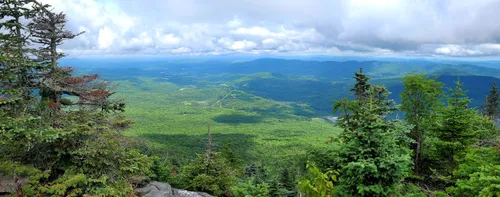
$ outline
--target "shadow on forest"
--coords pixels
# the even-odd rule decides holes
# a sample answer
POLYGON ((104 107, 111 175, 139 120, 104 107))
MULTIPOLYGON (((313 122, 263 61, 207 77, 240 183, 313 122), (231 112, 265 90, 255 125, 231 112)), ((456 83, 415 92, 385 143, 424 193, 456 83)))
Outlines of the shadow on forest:
MULTIPOLYGON (((207 134, 202 135, 168 134, 146 134, 141 136, 143 138, 150 142, 167 145, 164 147, 152 147, 156 153, 161 155, 179 157, 176 159, 192 159, 196 157, 196 154, 201 154, 205 151, 207 140, 207 134)), ((253 139, 254 135, 242 134, 212 134, 213 141, 218 152, 227 142, 231 141, 233 145, 233 148, 242 159, 252 159, 255 158, 246 151, 252 150, 254 145, 253 139)))
POLYGON ((260 116, 251 115, 235 114, 223 114, 213 118, 213 120, 219 123, 232 124, 252 123, 258 123, 262 121, 262 117, 260 116))
POLYGON ((284 102, 295 102, 308 104, 314 111, 303 110, 299 107, 296 108, 295 114, 301 116, 313 116, 319 113, 327 114, 331 113, 332 100, 340 98, 348 92, 348 88, 346 88, 346 83, 334 83, 327 81, 322 81, 302 79, 272 78, 260 78, 243 82, 238 85, 239 89, 264 98, 284 102))

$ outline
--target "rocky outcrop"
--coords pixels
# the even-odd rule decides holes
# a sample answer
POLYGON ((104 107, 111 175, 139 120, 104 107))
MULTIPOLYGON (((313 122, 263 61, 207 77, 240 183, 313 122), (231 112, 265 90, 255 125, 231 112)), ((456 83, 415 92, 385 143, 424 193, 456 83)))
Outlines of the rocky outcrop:
POLYGON ((18 195, 22 196, 22 187, 28 179, 27 177, 20 177, 15 175, 11 176, 3 174, 0 171, 0 197, 7 196, 12 196, 10 195, 19 192, 18 195))
POLYGON ((140 196, 145 197, 214 197, 210 195, 205 193, 199 192, 195 192, 177 189, 173 188, 167 183, 153 181, 145 186, 141 188, 136 189, 136 193, 140 196))

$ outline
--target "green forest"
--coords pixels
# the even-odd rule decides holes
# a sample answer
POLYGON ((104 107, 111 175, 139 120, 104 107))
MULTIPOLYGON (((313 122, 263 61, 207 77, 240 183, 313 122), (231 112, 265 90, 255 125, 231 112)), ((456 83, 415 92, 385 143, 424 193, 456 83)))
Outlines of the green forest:
POLYGON ((59 46, 87 32, 70 32, 66 27, 68 20, 65 14, 53 11, 52 6, 36 0, 0 0, 0 185, 0 196, 141 196, 135 190, 153 181, 169 183, 173 187, 223 197, 300 197, 399 196, 415 197, 434 196, 476 196, 489 197, 500 196, 500 93, 497 86, 500 70, 467 64, 457 65, 416 61, 398 62, 371 61, 361 62, 308 61, 275 59, 229 62, 225 61, 103 60, 82 60, 66 58, 59 46))

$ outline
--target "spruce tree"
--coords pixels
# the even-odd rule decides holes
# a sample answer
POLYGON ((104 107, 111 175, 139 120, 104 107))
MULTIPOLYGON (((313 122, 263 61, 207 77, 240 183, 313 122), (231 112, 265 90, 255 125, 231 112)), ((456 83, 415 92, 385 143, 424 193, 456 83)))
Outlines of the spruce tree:
MULTIPOLYGON (((13 110, 12 105, 4 106, 15 101, 23 101, 22 103, 26 103, 32 99, 32 88, 36 65, 27 58, 29 51, 27 47, 29 44, 28 34, 26 30, 28 26, 22 22, 31 20, 37 10, 30 9, 30 0, 0 0, 0 28, 0 101, 0 105, 3 105, 3 109, 9 108, 13 110)), ((17 112, 9 111, 14 114, 23 115, 19 109, 17 112)), ((21 103, 18 102, 16 106, 22 109, 21 103)))
POLYGON ((133 142, 120 134, 121 130, 128 127, 131 122, 122 118, 114 119, 111 113, 115 109, 119 111, 123 110, 124 105, 116 104, 110 99, 112 87, 107 83, 97 81, 98 75, 83 76, 81 77, 72 75, 72 68, 63 68, 60 76, 45 67, 47 61, 39 61, 32 59, 37 50, 28 47, 31 40, 35 39, 29 31, 28 24, 34 21, 34 17, 49 17, 45 14, 41 14, 40 3, 35 0, 0 0, 0 70, 0 174, 24 176, 29 175, 29 181, 19 187, 24 188, 24 196, 84 196, 88 195, 123 196, 133 191, 128 182, 131 177, 148 173, 149 158, 133 149, 133 142), (45 87, 60 88, 59 92, 77 97, 78 102, 64 102, 67 104, 80 106, 69 110, 61 110, 53 100, 45 100, 44 91, 38 91, 45 87), (48 79, 52 79, 52 86, 46 86, 48 79), (28 168, 31 173, 24 173, 28 168))
POLYGON ((485 98, 485 102, 483 106, 483 114, 489 118, 491 120, 495 121, 499 118, 500 112, 500 93, 497 88, 496 82, 493 82, 492 89, 491 87, 490 94, 485 98))
POLYGON ((208 135, 205 152, 206 153, 198 155, 198 159, 193 165, 184 166, 182 173, 186 183, 185 188, 193 190, 206 192, 216 196, 231 196, 231 188, 234 183, 233 177, 230 175, 234 174, 234 169, 230 166, 228 161, 222 157, 220 152, 216 152, 210 131, 210 125, 208 128, 208 135))
POLYGON ((466 91, 462 89, 462 84, 459 80, 455 82, 456 87, 452 89, 449 89, 450 94, 447 98, 447 105, 440 113, 436 120, 439 122, 438 126, 433 129, 431 133, 432 138, 429 143, 429 149, 427 155, 434 163, 429 167, 434 170, 436 177, 446 177, 451 175, 453 171, 458 167, 459 161, 465 157, 465 152, 468 147, 475 142, 476 128, 474 128, 475 121, 474 120, 477 115, 476 111, 468 107, 470 100, 466 95, 466 91))
POLYGON ((221 157, 225 158, 233 168, 236 168, 240 166, 243 161, 242 160, 238 155, 235 149, 231 140, 228 140, 223 146, 221 150, 221 157))
POLYGON ((337 122, 343 129, 340 139, 342 148, 339 154, 338 162, 340 166, 339 169, 339 193, 343 196, 385 196, 394 195, 396 186, 404 177, 409 169, 410 159, 408 151, 404 151, 408 145, 401 146, 398 140, 400 135, 406 135, 407 130, 397 126, 396 122, 387 120, 386 116, 394 110, 393 101, 387 99, 389 93, 383 86, 379 86, 368 83, 368 79, 361 70, 354 75, 357 82, 352 91, 356 97, 352 100, 344 99, 334 104, 334 109, 342 112, 337 122))
POLYGON ((62 81, 69 76, 73 68, 63 67, 59 67, 58 62, 60 58, 64 57, 63 53, 58 52, 57 47, 62 44, 65 40, 72 39, 85 32, 81 32, 76 34, 65 29, 67 21, 65 13, 55 13, 51 10, 51 6, 47 4, 43 4, 33 0, 34 7, 39 10, 33 18, 32 22, 28 24, 28 28, 31 35, 31 42, 39 45, 41 47, 33 51, 37 61, 42 69, 43 78, 40 82, 40 91, 42 92, 42 96, 46 97, 55 105, 58 110, 61 108, 61 97, 63 93, 74 93, 75 91, 67 87, 62 81))

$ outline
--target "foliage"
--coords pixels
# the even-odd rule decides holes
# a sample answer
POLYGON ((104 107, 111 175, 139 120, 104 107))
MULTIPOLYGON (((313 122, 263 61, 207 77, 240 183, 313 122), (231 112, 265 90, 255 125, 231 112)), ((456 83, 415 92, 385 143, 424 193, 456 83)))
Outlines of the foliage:
POLYGON ((196 191, 201 191, 206 192, 212 194, 216 196, 227 196, 231 194, 231 187, 233 186, 234 182, 232 175, 233 171, 230 167, 226 161, 217 154, 214 154, 210 160, 207 160, 205 155, 199 155, 199 159, 194 164, 183 166, 182 173, 183 179, 188 185, 184 188, 196 191))
POLYGON ((500 178, 497 176, 500 172, 500 152, 498 149, 486 148, 473 148, 468 151, 466 156, 459 166, 457 170, 453 173, 458 179, 455 186, 447 188, 446 190, 455 196, 498 196, 500 193, 499 186, 500 188, 500 178))
POLYGON ((429 122, 434 118, 441 103, 441 97, 443 85, 441 82, 437 82, 435 78, 431 78, 424 74, 417 74, 413 73, 406 76, 403 79, 404 91, 400 94, 401 98, 401 103, 400 110, 405 112, 405 120, 414 126, 410 134, 411 138, 415 140, 415 146, 413 146, 414 152, 414 156, 413 161, 415 165, 415 171, 418 175, 421 164, 421 155, 423 148, 425 137, 427 135, 426 130, 428 130, 430 125, 424 125, 429 122))
POLYGON ((257 184, 264 183, 268 181, 270 177, 269 178, 269 173, 267 167, 265 166, 263 161, 262 160, 259 164, 253 163, 245 168, 245 175, 248 177, 253 179, 253 183, 254 182, 257 184))
POLYGON ((182 177, 187 184, 186 188, 196 191, 202 191, 218 196, 231 196, 231 188, 234 184, 234 176, 235 171, 227 160, 221 156, 221 153, 214 150, 214 145, 212 140, 212 136, 210 132, 210 126, 208 132, 208 137, 205 154, 200 154, 198 161, 190 165, 183 166, 182 177))
POLYGON ((295 196, 296 191, 295 190, 296 186, 295 177, 292 170, 291 171, 289 167, 285 167, 280 174, 278 182, 282 189, 281 189, 285 196, 295 196))
POLYGON ((100 82, 97 75, 75 76, 72 68, 58 66, 57 60, 61 57, 56 48, 62 41, 77 36, 64 29, 66 21, 65 14, 54 14, 47 8, 51 6, 32 0, 2 0, 0 4, 0 14, 4 20, 0 24, 0 42, 1 46, 0 69, 2 78, 0 84, 0 157, 6 166, 3 170, 7 176, 21 174, 28 182, 16 185, 17 194, 40 196, 83 196, 87 195, 120 196, 133 195, 132 187, 129 182, 133 176, 150 174, 151 159, 134 149, 134 141, 121 135, 121 130, 125 129, 133 122, 111 112, 123 111, 124 104, 111 100, 112 88, 108 83, 100 82), (39 49, 28 48, 30 41, 41 44, 39 49), (44 55, 42 59, 32 59, 34 55, 44 55), (69 97, 62 103, 61 96, 69 97))
POLYGON ((234 196, 237 197, 270 197, 269 192, 269 186, 265 183, 258 184, 254 184, 252 179, 251 179, 246 183, 240 183, 237 185, 232 187, 232 191, 234 196))
POLYGON ((408 173, 410 161, 409 152, 404 150, 409 146, 406 144, 401 145, 400 136, 405 135, 409 131, 404 127, 400 126, 393 121, 387 121, 384 117, 395 109, 392 106, 393 102, 386 99, 388 94, 387 90, 381 86, 373 85, 368 83, 369 78, 363 75, 361 70, 355 76, 357 83, 352 90, 355 96, 355 100, 351 100, 344 99, 335 103, 334 110, 340 110, 342 114, 337 122, 344 130, 340 137, 340 141, 342 148, 339 154, 338 163, 340 166, 339 187, 338 187, 340 195, 345 196, 386 196, 394 194, 396 186, 408 173))
POLYGON ((222 157, 228 161, 232 168, 237 168, 242 164, 242 160, 241 159, 236 152, 232 142, 232 140, 228 140, 223 146, 220 151, 221 157, 222 157))
POLYGON ((492 120, 495 121, 499 118, 500 114, 500 92, 498 92, 497 85, 494 81, 491 89, 489 93, 490 94, 486 96, 484 105, 483 106, 483 114, 492 120))
POLYGON ((308 171, 308 176, 304 177, 298 184, 299 190, 307 195, 305 196, 316 197, 330 197, 334 196, 334 184, 337 180, 337 172, 333 170, 328 170, 324 173, 312 163, 308 163, 306 167, 308 171))
POLYGON ((475 123, 475 116, 479 116, 475 111, 467 106, 470 101, 468 97, 466 97, 465 91, 461 88, 462 84, 459 80, 456 83, 456 88, 450 90, 451 95, 447 97, 448 104, 441 112, 436 120, 438 124, 432 131, 431 135, 432 137, 429 141, 429 148, 425 156, 436 163, 430 163, 430 167, 434 172, 434 176, 438 179, 440 179, 446 183, 450 181, 449 179, 452 173, 458 166, 460 160, 464 158, 466 149, 471 145, 476 142, 477 133, 474 127, 475 123))

